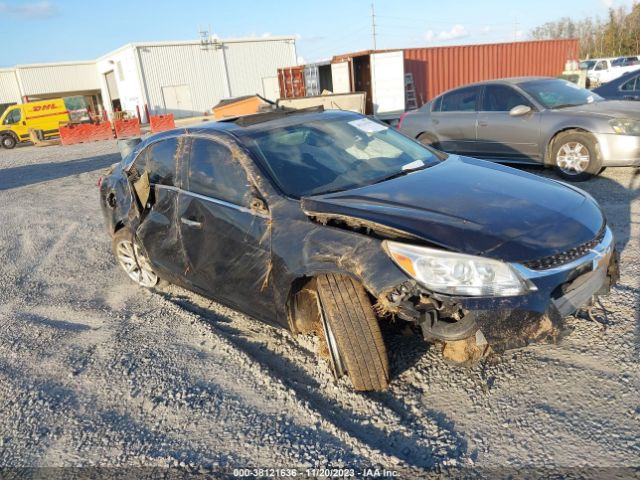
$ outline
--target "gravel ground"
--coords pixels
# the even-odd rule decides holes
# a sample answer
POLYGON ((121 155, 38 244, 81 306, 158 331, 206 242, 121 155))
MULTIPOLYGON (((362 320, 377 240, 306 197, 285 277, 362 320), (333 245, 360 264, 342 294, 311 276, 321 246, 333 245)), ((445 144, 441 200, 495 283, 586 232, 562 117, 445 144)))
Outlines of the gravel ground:
POLYGON ((328 365, 316 358, 314 338, 297 338, 173 285, 154 292, 135 287, 115 264, 99 210, 96 182, 98 172, 118 159, 115 141, 64 147, 25 147, 0 151, 0 462, 0 467, 140 466, 175 466, 208 472, 235 467, 349 467, 358 470, 376 466, 399 470, 407 477, 459 467, 482 468, 485 473, 539 467, 555 469, 640 466, 640 372, 637 365, 640 348, 640 178, 631 186, 633 169, 608 169, 602 177, 581 185, 600 202, 607 214, 622 252, 620 283, 603 303, 609 312, 602 324, 571 317, 575 331, 560 344, 533 346, 496 357, 468 370, 445 363, 436 349, 394 327, 385 330, 393 378, 389 392, 358 395, 333 382, 328 365))

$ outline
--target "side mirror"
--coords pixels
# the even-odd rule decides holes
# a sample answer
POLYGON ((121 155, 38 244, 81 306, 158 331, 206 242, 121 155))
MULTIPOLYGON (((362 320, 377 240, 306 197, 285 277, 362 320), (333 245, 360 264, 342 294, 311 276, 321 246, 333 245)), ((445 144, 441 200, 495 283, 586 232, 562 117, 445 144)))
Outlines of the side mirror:
POLYGON ((510 116, 516 117, 525 115, 531 112, 532 111, 531 107, 524 105, 518 105, 514 107, 509 112, 510 116))

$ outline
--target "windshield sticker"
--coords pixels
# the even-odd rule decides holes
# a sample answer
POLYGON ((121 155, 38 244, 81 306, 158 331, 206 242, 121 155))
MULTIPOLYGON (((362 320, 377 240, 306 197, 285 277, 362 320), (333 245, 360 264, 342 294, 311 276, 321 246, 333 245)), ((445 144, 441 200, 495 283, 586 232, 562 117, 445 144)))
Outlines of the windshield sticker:
POLYGON ((418 160, 411 162, 402 166, 402 171, 408 170, 412 170, 423 167, 425 165, 423 161, 421 160, 418 160))
POLYGON ((368 134, 374 133, 387 130, 389 127, 382 125, 367 118, 362 118, 360 119, 348 122, 351 125, 368 134))

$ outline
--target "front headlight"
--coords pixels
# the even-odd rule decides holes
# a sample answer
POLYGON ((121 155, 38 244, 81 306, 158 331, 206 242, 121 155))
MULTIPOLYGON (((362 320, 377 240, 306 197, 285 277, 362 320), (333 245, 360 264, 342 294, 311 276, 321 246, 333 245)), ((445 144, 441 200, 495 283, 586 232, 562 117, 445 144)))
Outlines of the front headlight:
POLYGON ((640 121, 632 119, 614 119, 608 122, 616 134, 629 135, 640 136, 640 121))
POLYGON ((388 241, 384 241, 384 248, 389 255, 400 268, 427 288, 435 292, 453 295, 474 296, 496 296, 501 297, 521 295, 536 289, 534 285, 522 278, 510 264, 497 260, 388 241))

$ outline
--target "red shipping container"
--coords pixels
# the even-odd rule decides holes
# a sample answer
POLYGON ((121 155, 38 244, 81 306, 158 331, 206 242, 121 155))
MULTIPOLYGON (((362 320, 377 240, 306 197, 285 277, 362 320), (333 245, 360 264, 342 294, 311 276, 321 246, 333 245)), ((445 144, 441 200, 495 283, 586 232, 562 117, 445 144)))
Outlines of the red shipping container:
POLYGON ((278 69, 278 77, 280 94, 280 98, 294 98, 303 97, 306 95, 304 71, 304 66, 282 68, 278 69))
POLYGON ((500 78, 524 76, 557 76, 563 73, 567 60, 579 60, 579 44, 577 39, 526 41, 509 43, 404 49, 405 73, 412 73, 419 106, 443 92, 456 87, 475 82, 500 78))

